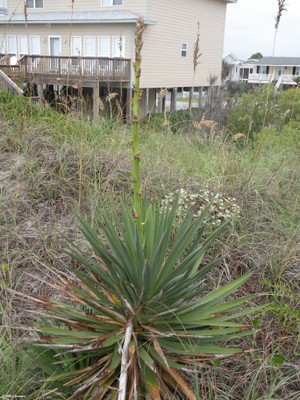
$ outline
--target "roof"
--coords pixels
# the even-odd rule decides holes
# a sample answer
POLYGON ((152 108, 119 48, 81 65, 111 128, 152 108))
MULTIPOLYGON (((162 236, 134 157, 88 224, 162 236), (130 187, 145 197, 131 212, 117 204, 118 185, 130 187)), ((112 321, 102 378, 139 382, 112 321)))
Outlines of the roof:
POLYGON ((225 57, 222 59, 229 64, 239 64, 243 62, 236 56, 232 53, 229 54, 225 57))
MULTIPOLYGON (((126 10, 109 10, 99 11, 87 11, 73 12, 69 11, 57 12, 36 12, 28 13, 27 19, 27 23, 32 24, 39 24, 44 23, 59 24, 63 23, 82 24, 99 23, 103 24, 108 23, 135 23, 139 15, 126 10)), ((24 13, 17 13, 9 17, 6 16, 0 20, 0 23, 6 23, 25 24, 25 18, 24 13)), ((145 24, 155 24, 155 21, 145 17, 145 24)))
POLYGON ((255 64, 258 65, 264 65, 283 66, 300 66, 300 57, 264 57, 261 59, 256 61, 255 64))

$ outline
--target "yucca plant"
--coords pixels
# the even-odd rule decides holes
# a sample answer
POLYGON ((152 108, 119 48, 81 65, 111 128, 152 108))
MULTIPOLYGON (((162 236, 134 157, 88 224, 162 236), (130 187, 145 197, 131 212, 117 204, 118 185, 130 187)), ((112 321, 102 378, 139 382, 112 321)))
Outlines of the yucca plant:
POLYGON ((52 285, 64 295, 65 301, 52 301, 37 297, 32 299, 43 311, 42 316, 55 322, 39 329, 40 335, 33 339, 40 348, 44 349, 44 370, 53 389, 70 399, 170 399, 177 398, 196 399, 188 381, 181 372, 197 371, 205 361, 215 357, 221 357, 237 353, 242 350, 231 344, 232 340, 249 334, 252 329, 235 321, 257 309, 240 309, 252 296, 223 301, 249 278, 249 274, 214 290, 210 290, 213 283, 207 279, 207 274, 218 263, 214 261, 202 263, 205 252, 225 227, 220 227, 208 238, 202 239, 204 213, 197 221, 193 220, 192 212, 188 214, 180 224, 175 223, 177 206, 161 209, 155 205, 143 203, 141 208, 143 225, 142 232, 129 209, 124 206, 122 222, 104 213, 100 236, 87 223, 81 222, 81 231, 94 252, 86 254, 76 247, 69 253, 83 268, 70 270, 69 274, 57 272, 57 284, 52 285))
POLYGON ((221 226, 210 236, 202 236, 207 209, 196 220, 191 212, 178 221, 178 197, 173 206, 149 203, 141 197, 140 153, 139 148, 139 111, 138 102, 141 95, 139 85, 143 24, 139 17, 136 29, 136 52, 133 114, 133 209, 124 205, 121 217, 110 215, 103 210, 98 234, 85 222, 81 221, 81 230, 92 251, 87 254, 73 245, 68 253, 81 266, 67 271, 52 271, 56 278, 56 285, 48 283, 61 294, 62 301, 54 301, 39 297, 28 297, 39 308, 37 312, 45 321, 33 339, 40 354, 43 369, 49 389, 49 396, 54 399, 87 400, 116 399, 120 400, 141 399, 153 400, 182 398, 190 400, 197 399, 189 383, 189 377, 206 361, 214 357, 223 357, 242 351, 230 342, 252 332, 250 328, 235 320, 256 310, 240 309, 252 296, 224 301, 248 279, 249 274, 214 290, 207 276, 218 261, 203 262, 205 253, 226 225, 221 226))

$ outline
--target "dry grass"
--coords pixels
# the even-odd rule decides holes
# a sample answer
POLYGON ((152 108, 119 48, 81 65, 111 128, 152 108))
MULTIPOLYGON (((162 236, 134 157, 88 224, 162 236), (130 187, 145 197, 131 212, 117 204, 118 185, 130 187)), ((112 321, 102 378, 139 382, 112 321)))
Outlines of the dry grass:
MULTIPOLYGON (((42 281, 51 279, 51 268, 62 268, 71 261, 63 252, 68 238, 85 247, 77 228, 77 215, 81 214, 95 226, 100 216, 101 207, 107 207, 118 212, 120 196, 129 194, 130 180, 126 172, 130 170, 130 137, 126 127, 105 121, 96 129, 84 123, 77 132, 71 120, 61 119, 60 128, 40 115, 33 118, 12 118, 0 125, 0 222, 1 280, 7 286, 25 293, 48 294, 42 281)), ((255 276, 243 290, 252 293, 271 290, 263 284, 262 278, 274 283, 288 281, 293 292, 300 290, 299 267, 300 243, 299 237, 300 203, 299 164, 298 149, 294 149, 292 140, 285 145, 263 135, 254 143, 244 143, 242 147, 229 142, 200 142, 196 138, 173 135, 168 129, 157 132, 146 125, 141 134, 143 161, 143 186, 151 196, 162 197, 168 193, 182 187, 195 192, 207 185, 211 191, 217 191, 236 198, 241 210, 241 218, 229 228, 228 233, 213 251, 224 255, 224 261, 215 275, 218 280, 228 281, 251 269, 255 276)), ((284 326, 271 311, 259 317, 260 330, 254 339, 243 344, 245 348, 254 350, 228 360, 205 365, 199 372, 198 383, 191 376, 192 384, 199 387, 199 398, 224 400, 285 399, 296 400, 300 397, 299 376, 299 361, 294 353, 296 326, 284 326), (276 362, 276 355, 285 357, 281 364, 276 362)), ((28 322, 29 318, 20 299, 2 290, 1 298, 2 333, 16 341, 16 331, 11 326, 28 322)))

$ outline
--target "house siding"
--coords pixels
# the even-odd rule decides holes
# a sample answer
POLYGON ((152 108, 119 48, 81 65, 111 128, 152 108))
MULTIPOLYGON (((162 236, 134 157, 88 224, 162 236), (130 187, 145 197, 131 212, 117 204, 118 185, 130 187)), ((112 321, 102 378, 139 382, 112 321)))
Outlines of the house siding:
MULTIPOLYGON (((140 13, 146 16, 147 8, 147 0, 124 0, 123 5, 119 6, 102 6, 100 0, 89 0, 85 1, 79 0, 75 0, 73 6, 73 11, 113 10, 121 9, 125 9, 135 13, 140 13)), ((72 0, 44 0, 44 7, 36 9, 32 8, 28 8, 28 13, 46 11, 44 12, 63 11, 72 11, 72 0)), ((9 14, 16 12, 24 12, 24 5, 23 1, 17 0, 9 0, 8 10, 9 14)))
MULTIPOLYGON (((61 38, 61 56, 71 56, 71 44, 70 46, 72 36, 80 36, 82 39, 82 47, 81 55, 84 56, 83 39, 86 36, 96 37, 96 56, 99 56, 98 51, 98 36, 110 36, 110 43, 111 55, 112 53, 112 38, 115 36, 123 36, 125 39, 125 51, 124 58, 130 58, 133 51, 132 47, 133 37, 133 26, 126 24, 102 25, 96 24, 74 25, 70 30, 70 25, 56 24, 49 25, 41 24, 36 25, 29 25, 24 31, 24 26, 18 25, 11 25, 6 31, 5 36, 14 35, 17 37, 26 35, 29 43, 30 36, 39 36, 41 49, 40 50, 40 55, 49 55, 49 37, 53 36, 53 37, 57 36, 61 38)), ((18 47, 18 39, 17 42, 17 51, 18 47)))
POLYGON ((170 2, 158 0, 150 0, 150 18, 157 21, 156 25, 145 27, 141 86, 145 88, 164 87, 197 86, 208 86, 209 76, 218 76, 216 84, 220 84, 226 5, 223 1, 215 0, 189 0, 188 2, 180 0, 174 0, 170 2), (200 52, 202 53, 195 77, 193 77, 193 48, 196 39, 198 20, 200 25, 200 52), (181 57, 181 43, 188 43, 187 57, 181 57))
MULTIPOLYGON (((175 0, 171 1, 163 0, 125 0, 122 6, 105 7, 100 5, 100 0, 75 0, 73 11, 81 11, 122 9, 146 16, 152 19, 157 24, 145 26, 141 84, 141 88, 163 88, 201 86, 209 86, 209 77, 217 77, 216 85, 220 84, 222 55, 225 23, 226 3, 221 0, 175 0), (193 72, 193 51, 199 23, 200 29, 200 49, 201 55, 195 76, 193 72), (188 43, 187 56, 182 58, 181 51, 182 43, 188 43)), ((72 24, 70 20, 68 24, 26 24, 9 24, 1 27, 0 35, 40 35, 41 55, 49 55, 49 36, 61 36, 61 55, 71 56, 70 41, 72 36, 111 36, 125 36, 125 57, 134 59, 134 23, 116 23, 112 24, 94 23, 72 24)), ((27 9, 28 13, 72 10, 72 0, 44 0, 44 9, 27 9)), ((16 12, 24 12, 23 0, 9 0, 9 15, 16 12)))

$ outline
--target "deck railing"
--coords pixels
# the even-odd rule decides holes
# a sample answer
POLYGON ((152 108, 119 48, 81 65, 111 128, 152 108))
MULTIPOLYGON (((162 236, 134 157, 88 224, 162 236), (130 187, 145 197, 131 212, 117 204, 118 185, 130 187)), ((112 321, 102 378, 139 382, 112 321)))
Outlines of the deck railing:
POLYGON ((30 55, 22 57, 19 62, 20 69, 20 73, 26 76, 31 75, 37 75, 46 77, 49 76, 54 76, 63 79, 76 79, 105 81, 130 81, 131 59, 115 58, 87 57, 41 56, 30 55))
POLYGON ((0 90, 7 89, 12 92, 22 95, 24 94, 22 89, 18 87, 18 85, 8 77, 6 73, 0 68, 0 90))
POLYGON ((295 78, 299 78, 299 75, 285 74, 284 73, 281 77, 282 84, 287 84, 294 85, 298 84, 294 81, 295 78))
POLYGON ((274 80, 274 76, 271 74, 249 74, 248 82, 251 83, 251 82, 260 83, 270 83, 274 80))

